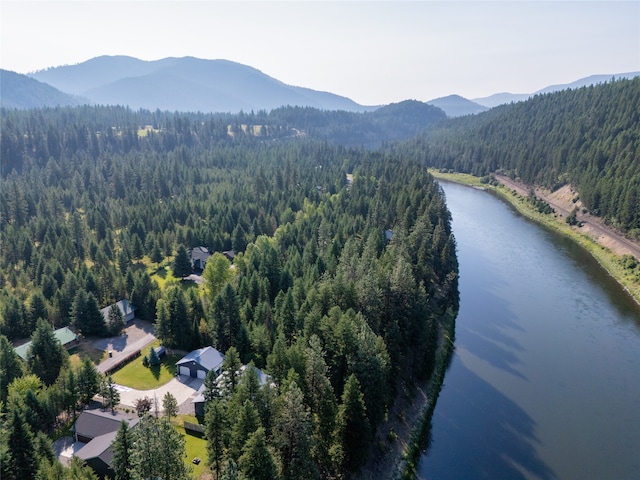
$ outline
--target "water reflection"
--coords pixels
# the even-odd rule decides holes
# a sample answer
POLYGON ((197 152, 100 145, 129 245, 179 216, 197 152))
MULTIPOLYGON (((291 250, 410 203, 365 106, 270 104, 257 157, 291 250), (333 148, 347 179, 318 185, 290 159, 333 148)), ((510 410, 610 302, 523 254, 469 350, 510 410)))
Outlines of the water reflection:
POLYGON ((556 473, 538 456, 537 447, 540 442, 536 435, 536 425, 532 418, 515 403, 463 365, 457 357, 446 376, 445 385, 447 404, 438 404, 434 415, 431 441, 437 444, 438 456, 429 456, 429 461, 421 463, 420 479, 524 479, 534 477, 545 479, 557 478, 556 473))
POLYGON ((431 443, 418 468, 422 479, 551 479, 555 478, 612 479, 640 478, 640 391, 638 346, 640 342, 640 311, 586 252, 565 239, 527 222, 510 208, 485 193, 457 185, 445 186, 459 251, 461 308, 456 327, 456 352, 432 421, 431 443))

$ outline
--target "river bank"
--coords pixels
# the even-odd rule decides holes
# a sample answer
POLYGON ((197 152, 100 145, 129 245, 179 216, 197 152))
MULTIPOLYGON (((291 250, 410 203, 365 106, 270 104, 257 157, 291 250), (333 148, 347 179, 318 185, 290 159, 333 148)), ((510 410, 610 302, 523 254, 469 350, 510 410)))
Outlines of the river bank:
POLYGON ((444 379, 445 374, 454 350, 455 322, 458 313, 449 310, 441 318, 439 324, 439 339, 435 365, 431 377, 421 383, 410 385, 404 383, 400 388, 386 421, 378 427, 368 460, 364 466, 347 478, 362 480, 394 479, 407 480, 415 478, 418 461, 427 443, 431 419, 444 379))
POLYGON ((479 177, 457 173, 443 173, 430 168, 430 173, 436 178, 487 190, 497 195, 512 205, 524 216, 563 234, 585 248, 612 277, 621 285, 636 302, 640 305, 640 245, 626 238, 605 224, 598 218, 580 212, 577 219, 583 226, 570 226, 566 221, 566 217, 576 206, 580 208, 579 200, 574 202, 576 194, 567 187, 552 193, 539 188, 534 190, 535 196, 545 201, 556 211, 552 214, 541 214, 529 199, 530 187, 503 176, 496 176, 497 184, 483 183, 479 177))

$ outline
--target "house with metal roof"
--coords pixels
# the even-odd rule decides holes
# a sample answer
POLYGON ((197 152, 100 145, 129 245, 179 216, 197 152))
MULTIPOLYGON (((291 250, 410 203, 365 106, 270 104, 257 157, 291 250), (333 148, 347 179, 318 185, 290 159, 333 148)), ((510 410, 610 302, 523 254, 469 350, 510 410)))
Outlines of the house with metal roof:
MULTIPOLYGON (((57 340, 67 349, 71 348, 78 343, 78 336, 71 330, 67 327, 63 327, 54 331, 54 335, 57 340)), ((16 352, 23 360, 27 360, 28 351, 31 345, 31 341, 19 346, 14 349, 16 352)))

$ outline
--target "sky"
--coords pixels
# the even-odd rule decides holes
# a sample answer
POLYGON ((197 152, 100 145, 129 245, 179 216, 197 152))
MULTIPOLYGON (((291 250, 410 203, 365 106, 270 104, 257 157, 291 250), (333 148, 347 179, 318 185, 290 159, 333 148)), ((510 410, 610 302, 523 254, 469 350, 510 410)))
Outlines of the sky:
POLYGON ((531 93, 548 86, 567 83, 594 74, 610 74, 640 71, 640 1, 412 1, 150 1, 87 0, 59 1, 0 0, 0 68, 25 73, 53 66, 79 63, 100 55, 127 55, 145 60, 189 56, 207 59, 225 59, 249 65, 285 83, 343 95, 363 105, 378 105, 410 99, 426 101, 455 93, 471 99, 502 92, 531 93))

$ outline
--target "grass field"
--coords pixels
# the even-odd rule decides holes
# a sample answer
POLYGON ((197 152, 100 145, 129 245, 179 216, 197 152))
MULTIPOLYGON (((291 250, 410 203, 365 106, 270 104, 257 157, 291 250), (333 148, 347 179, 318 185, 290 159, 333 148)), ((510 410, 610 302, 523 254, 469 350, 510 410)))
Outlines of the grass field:
MULTIPOLYGON (((142 351, 141 357, 136 358, 126 365, 112 374, 112 378, 115 383, 139 390, 147 390, 157 388, 167 383, 175 376, 177 369, 175 363, 183 356, 174 354, 166 355, 159 366, 147 367, 143 366, 143 357, 149 354, 149 346, 142 351)), ((150 345, 155 347, 160 345, 160 340, 156 340, 150 345)))
POLYGON ((147 270, 151 276, 152 280, 158 283, 161 290, 165 290, 167 286, 174 284, 180 286, 184 290, 191 288, 199 288, 198 284, 190 280, 183 280, 174 276, 170 267, 161 265, 156 269, 154 269, 149 266, 147 270))
POLYGON ((206 438, 200 438, 185 431, 183 426, 183 422, 186 421, 196 424, 198 424, 196 417, 192 415, 180 415, 172 421, 176 430, 184 436, 186 443, 185 448, 187 456, 184 461, 193 467, 193 473, 192 477, 198 479, 206 471, 208 471, 207 464, 206 438), (192 459, 198 456, 201 460, 199 465, 192 464, 192 459))

